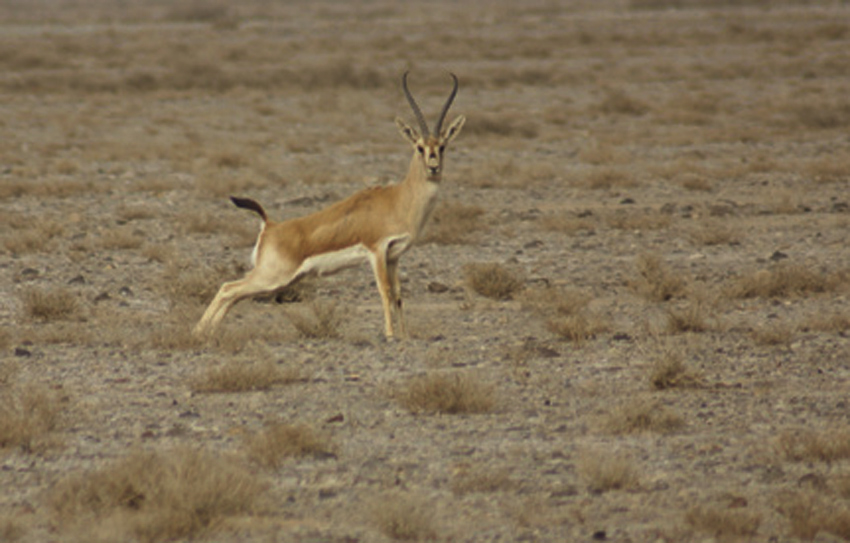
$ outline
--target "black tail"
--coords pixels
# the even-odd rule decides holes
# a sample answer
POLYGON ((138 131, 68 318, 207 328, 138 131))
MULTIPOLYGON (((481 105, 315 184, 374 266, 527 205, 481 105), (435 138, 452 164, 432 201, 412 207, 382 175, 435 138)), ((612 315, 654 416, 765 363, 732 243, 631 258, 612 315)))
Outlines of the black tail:
POLYGON ((259 203, 254 200, 247 198, 242 198, 231 196, 230 199, 237 207, 247 209, 255 212, 260 215, 264 222, 268 222, 268 219, 265 211, 259 203))

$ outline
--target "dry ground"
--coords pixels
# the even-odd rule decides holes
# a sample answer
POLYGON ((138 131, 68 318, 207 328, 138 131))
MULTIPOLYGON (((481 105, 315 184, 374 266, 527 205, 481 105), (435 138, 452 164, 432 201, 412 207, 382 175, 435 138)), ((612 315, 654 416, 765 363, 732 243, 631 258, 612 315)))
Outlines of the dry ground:
POLYGON ((844 3, 681 0, 586 2, 268 2, 42 1, 0 2, 0 541, 176 540, 383 541, 399 539, 535 541, 850 540, 850 306, 850 61, 850 13, 844 3), (257 218, 229 204, 229 193, 255 197, 278 219, 306 214, 367 185, 394 182, 404 174, 410 152, 391 120, 411 116, 398 84, 405 69, 424 110, 432 119, 447 94, 449 69, 462 83, 452 114, 465 113, 469 122, 449 151, 441 203, 424 240, 401 261, 411 341, 385 344, 378 298, 368 266, 305 285, 281 303, 244 302, 230 314, 217 341, 198 345, 187 333, 220 283, 245 272, 257 218))

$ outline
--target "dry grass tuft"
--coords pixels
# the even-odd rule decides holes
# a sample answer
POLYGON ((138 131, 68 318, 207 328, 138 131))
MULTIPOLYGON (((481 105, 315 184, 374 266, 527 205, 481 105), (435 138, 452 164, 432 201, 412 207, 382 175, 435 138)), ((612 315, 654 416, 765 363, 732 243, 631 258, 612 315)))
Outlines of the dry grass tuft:
POLYGON ((672 222, 671 215, 649 210, 639 210, 631 211, 618 210, 607 214, 604 218, 605 222, 609 227, 620 230, 637 231, 658 230, 666 228, 670 226, 672 222))
POLYGON ((764 269, 741 277, 727 286, 725 290, 726 295, 732 298, 783 298, 808 294, 832 292, 845 288, 850 282, 850 275, 846 272, 828 272, 792 263, 780 263, 768 269, 764 269))
POLYGON ((850 428, 844 427, 842 428, 833 428, 827 431, 818 431, 805 428, 785 431, 778 436, 775 443, 775 449, 780 458, 788 461, 801 462, 823 462, 830 463, 845 459, 850 458, 850 428))
POLYGON ((683 355, 679 352, 672 349, 663 349, 652 363, 649 376, 649 381, 652 387, 658 390, 664 390, 674 388, 690 388, 702 386, 703 382, 701 375, 688 367, 683 360, 683 355))
POLYGON ((485 384, 471 375, 458 373, 434 373, 412 378, 396 395, 396 399, 406 408, 414 413, 434 413, 459 414, 486 413, 493 409, 495 402, 493 387, 485 384))
POLYGON ((194 449, 182 448, 165 452, 136 452, 104 468, 87 473, 71 475, 56 485, 49 495, 48 504, 52 518, 61 531, 89 532, 90 540, 120 540, 159 541, 201 537, 213 531, 226 517, 253 513, 266 489, 257 477, 232 461, 194 449))
POLYGON ((341 337, 341 326, 347 314, 347 311, 339 311, 338 303, 331 301, 326 302, 314 301, 308 304, 310 312, 290 310, 286 312, 292 324, 302 337, 313 339, 333 339, 341 337))
POLYGON ((80 303, 76 295, 64 288, 54 288, 48 289, 32 288, 23 292, 22 297, 24 312, 28 318, 43 322, 50 322, 73 319, 79 317, 82 311, 80 303))
POLYGON ((172 261, 167 265, 160 282, 165 294, 174 306, 187 304, 194 305, 209 303, 218 291, 221 285, 227 280, 232 279, 234 271, 225 266, 210 267, 193 265, 187 262, 178 262, 172 261))
POLYGON ((450 484, 452 491, 456 495, 464 495, 474 493, 486 493, 502 491, 511 489, 515 487, 515 483, 510 477, 510 469, 493 469, 489 467, 474 467, 466 465, 460 467, 453 476, 450 484))
POLYGON ((124 250, 131 249, 136 249, 140 247, 144 241, 143 233, 127 228, 121 228, 117 229, 110 229, 103 232, 99 238, 99 246, 109 250, 114 249, 124 250))
POLYGON ((17 514, 5 513, 0 514, 0 541, 10 543, 14 543, 21 540, 27 532, 27 529, 24 523, 17 514))
POLYGON ((708 219, 701 222, 689 231, 689 237, 695 244, 705 246, 729 245, 739 243, 743 238, 743 234, 741 230, 734 227, 728 220, 724 221, 713 219, 708 219))
POLYGON ((541 220, 541 225, 544 230, 552 232, 556 232, 571 235, 581 232, 586 232, 591 233, 595 231, 594 223, 590 220, 584 217, 578 217, 563 213, 544 216, 541 220))
POLYGON ((606 167, 600 167, 592 169, 587 175, 580 179, 578 184, 585 186, 590 189, 603 190, 607 190, 619 188, 632 188, 639 185, 632 172, 621 169, 606 167))
POLYGON ((811 541, 820 533, 828 533, 833 534, 845 540, 850 540, 850 508, 847 503, 833 498, 809 491, 794 491, 780 494, 776 500, 776 509, 788 520, 790 535, 804 540, 811 541))
POLYGON ((549 331, 564 339, 578 343, 585 341, 610 330, 610 321, 588 307, 591 301, 590 296, 577 290, 569 289, 543 288, 527 291, 524 297, 524 304, 542 316, 549 331))
POLYGON ((196 392, 240 392, 262 390, 266 390, 278 384, 288 384, 301 380, 301 375, 297 368, 283 367, 267 359, 259 362, 252 362, 230 359, 223 364, 209 367, 203 370, 190 381, 190 388, 196 392))
POLYGON ((604 429, 613 434, 619 435, 644 432, 668 433, 676 431, 684 426, 684 420, 679 416, 655 401, 643 400, 636 400, 616 406, 606 417, 603 424, 604 429))
POLYGON ((466 244, 474 241, 475 233, 482 228, 481 217, 486 212, 483 208, 473 205, 468 205, 457 202, 439 203, 426 226, 421 239, 421 243, 431 243, 445 245, 466 244))
POLYGON ((674 272, 664 263, 660 256, 652 254, 641 254, 636 261, 636 266, 638 274, 637 278, 629 282, 629 286, 639 294, 648 300, 662 302, 684 295, 688 280, 674 272))
POLYGON ((751 336, 757 345, 766 346, 788 346, 794 341, 796 330, 794 326, 786 322, 776 321, 771 321, 769 324, 759 325, 751 331, 751 336))
POLYGON ((261 465, 268 468, 279 468, 286 458, 307 456, 311 455, 320 456, 329 456, 334 454, 333 448, 328 437, 316 431, 310 426, 303 424, 293 424, 278 423, 269 425, 259 433, 246 437, 244 445, 248 458, 261 465))
POLYGON ((601 493, 613 490, 632 490, 639 487, 639 476, 631 461, 623 456, 602 451, 584 452, 579 460, 577 466, 579 474, 586 484, 589 490, 594 493, 601 493))
POLYGON ((838 311, 824 312, 809 316, 802 325, 802 329, 817 331, 843 334, 850 330, 850 310, 838 311))
POLYGON ((393 540, 412 541, 437 540, 438 536, 432 508, 427 506, 424 501, 407 493, 394 492, 372 500, 369 505, 370 515, 375 526, 385 535, 393 540))
POLYGON ((702 299, 691 299, 679 306, 670 306, 666 308, 667 318, 667 332, 671 334, 688 333, 696 333, 705 332, 713 329, 714 325, 710 324, 708 312, 706 308, 706 302, 702 299))
POLYGON ((510 270, 498 263, 472 263, 464 266, 464 273, 467 285, 475 292, 485 297, 497 300, 509 300, 524 287, 524 281, 518 273, 510 270))
POLYGON ((603 99, 597 106, 597 110, 603 113, 611 115, 619 115, 640 116, 649 112, 651 108, 643 102, 627 94, 623 91, 619 89, 606 89, 606 95, 603 99))
POLYGON ((695 506, 688 510, 685 516, 686 522, 696 530, 713 534, 717 538, 731 538, 748 536, 752 537, 756 534, 761 523, 761 514, 745 508, 734 508, 714 506, 695 506))
POLYGON ((3 383, 0 387, 0 449, 10 447, 19 447, 26 452, 36 452, 51 445, 48 435, 58 424, 62 407, 58 397, 42 387, 27 384, 23 385, 3 383))
POLYGON ((610 331, 611 327, 609 321, 595 313, 589 312, 582 312, 577 314, 555 316, 550 318, 546 321, 547 329, 551 332, 560 337, 578 344, 595 337, 599 334, 610 331))

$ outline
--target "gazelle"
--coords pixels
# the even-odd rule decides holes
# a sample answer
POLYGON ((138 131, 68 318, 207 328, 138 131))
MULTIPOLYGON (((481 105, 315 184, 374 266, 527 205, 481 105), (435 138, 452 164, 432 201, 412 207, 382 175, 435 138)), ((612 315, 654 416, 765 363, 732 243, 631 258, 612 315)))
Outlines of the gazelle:
POLYGON ((409 249, 422 230, 436 203, 436 196, 442 177, 443 160, 447 144, 458 135, 465 121, 465 116, 458 116, 443 130, 443 123, 458 90, 458 78, 452 73, 453 88, 442 109, 432 134, 420 109, 408 88, 406 71, 402 79, 403 91, 418 122, 419 132, 397 117, 396 123, 402 135, 412 144, 414 151, 406 177, 399 184, 365 189, 325 209, 310 215, 281 222, 272 221, 259 203, 249 199, 230 197, 236 206, 257 212, 263 222, 252 256, 253 269, 242 279, 224 283, 194 329, 195 336, 205 336, 214 331, 231 307, 240 300, 257 295, 276 292, 308 275, 328 275, 359 264, 366 259, 371 265, 382 301, 385 323, 385 334, 388 339, 396 336, 396 321, 399 336, 406 337, 398 270, 399 258, 409 249))

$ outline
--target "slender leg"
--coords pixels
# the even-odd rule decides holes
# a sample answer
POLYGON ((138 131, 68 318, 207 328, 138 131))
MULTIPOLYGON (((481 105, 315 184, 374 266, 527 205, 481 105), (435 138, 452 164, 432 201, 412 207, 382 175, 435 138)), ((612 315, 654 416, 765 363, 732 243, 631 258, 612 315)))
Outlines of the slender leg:
POLYGON ((377 286, 381 297, 385 321, 385 333, 387 340, 394 337, 392 306, 392 286, 389 278, 387 261, 385 252, 380 251, 370 254, 370 262, 372 266, 377 286))
POLYGON ((291 279, 281 282, 265 280, 255 269, 244 278, 240 280, 224 283, 194 329, 193 334, 197 337, 207 335, 216 329, 229 310, 240 300, 257 295, 273 291, 288 284, 291 279))
POLYGON ((404 318, 402 296, 401 286, 399 278, 398 264, 398 260, 388 261, 387 267, 388 269, 388 275, 390 280, 394 309, 397 319, 399 331, 400 338, 407 338, 407 334, 406 323, 404 318))

